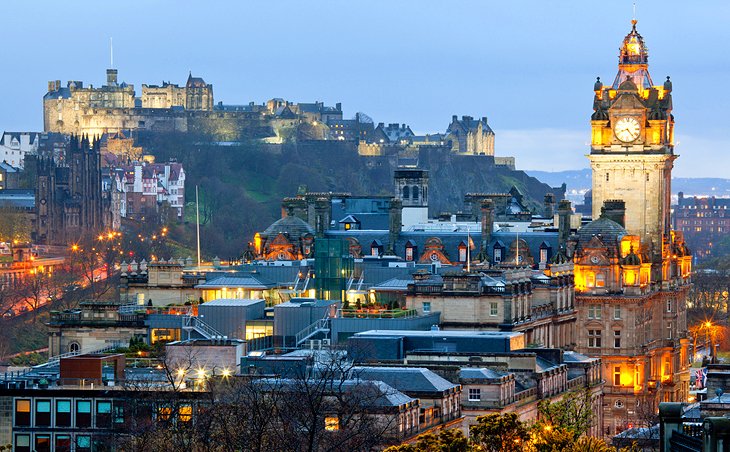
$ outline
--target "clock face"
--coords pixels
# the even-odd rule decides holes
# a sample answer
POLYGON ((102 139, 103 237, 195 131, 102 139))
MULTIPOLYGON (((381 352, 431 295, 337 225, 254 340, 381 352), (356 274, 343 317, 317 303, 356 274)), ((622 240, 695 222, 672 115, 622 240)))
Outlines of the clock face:
POLYGON ((594 264, 598 264, 600 260, 599 257, 594 255, 595 256, 591 256, 590 261, 594 264))
POLYGON ((623 142, 631 142, 637 139, 639 136, 641 128, 638 119, 631 117, 625 117, 618 120, 615 125, 614 130, 616 137, 623 142))

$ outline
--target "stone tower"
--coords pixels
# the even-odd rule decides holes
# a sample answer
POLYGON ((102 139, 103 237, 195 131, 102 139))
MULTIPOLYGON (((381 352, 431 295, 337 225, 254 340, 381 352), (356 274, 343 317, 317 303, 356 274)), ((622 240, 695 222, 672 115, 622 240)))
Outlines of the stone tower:
POLYGON ((637 32, 635 19, 629 34, 624 38, 619 55, 618 73, 612 85, 603 85, 599 77, 594 86, 594 112, 591 118, 592 139, 589 157, 592 169, 593 219, 599 218, 604 201, 621 199, 626 203, 626 229, 631 234, 638 236, 655 263, 661 261, 663 245, 670 239, 670 226, 671 172, 674 160, 673 135, 674 119, 672 115, 671 83, 668 76, 662 87, 653 85, 648 69, 648 57, 647 48, 641 35, 637 32))
POLYGON ((400 167, 394 171, 395 193, 395 197, 401 201, 403 206, 402 215, 403 226, 408 227, 428 220, 428 171, 415 168, 406 168, 400 167))

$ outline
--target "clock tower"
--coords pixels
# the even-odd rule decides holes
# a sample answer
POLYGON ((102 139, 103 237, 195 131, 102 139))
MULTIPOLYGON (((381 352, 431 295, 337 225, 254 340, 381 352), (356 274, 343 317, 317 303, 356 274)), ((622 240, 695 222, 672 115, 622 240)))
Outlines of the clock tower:
POLYGON ((640 237, 642 249, 656 264, 661 261, 670 238, 671 171, 676 157, 673 144, 674 126, 671 95, 672 85, 669 79, 661 86, 654 86, 648 71, 648 52, 642 36, 637 32, 635 19, 629 34, 624 38, 619 55, 618 74, 611 85, 603 85, 599 77, 594 86, 594 112, 591 118, 592 137, 589 158, 592 170, 593 219, 599 218, 604 201, 621 200, 625 202, 625 226, 629 234, 640 237))

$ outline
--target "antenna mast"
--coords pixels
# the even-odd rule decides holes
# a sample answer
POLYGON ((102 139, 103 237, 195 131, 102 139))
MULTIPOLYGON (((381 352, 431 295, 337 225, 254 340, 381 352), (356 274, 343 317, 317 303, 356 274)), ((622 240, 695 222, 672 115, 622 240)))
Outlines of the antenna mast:
POLYGON ((110 37, 110 68, 112 69, 114 68, 113 57, 113 39, 114 38, 110 37))

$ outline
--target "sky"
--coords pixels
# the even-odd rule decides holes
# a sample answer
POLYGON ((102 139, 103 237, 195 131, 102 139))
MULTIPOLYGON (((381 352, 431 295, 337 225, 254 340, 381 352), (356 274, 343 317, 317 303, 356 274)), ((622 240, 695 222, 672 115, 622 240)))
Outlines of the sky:
MULTIPOLYGON (((453 115, 487 116, 496 134, 495 155, 516 157, 519 169, 554 171, 587 167, 589 128, 595 76, 610 84, 617 73, 618 48, 631 27, 632 1, 435 1, 423 0, 341 1, 247 1, 146 1, 106 2, 77 0, 72 2, 44 1, 4 3, 0 28, 0 106, 0 130, 35 131, 42 129, 42 100, 49 80, 78 80, 101 86, 109 64, 109 37, 114 39, 114 64, 121 80, 133 84, 139 96, 142 83, 157 84, 164 80, 184 85, 189 71, 213 84, 215 100, 229 104, 260 103, 275 97, 301 102, 342 103, 346 118, 363 111, 377 123, 406 122, 415 132, 444 132, 453 115)), ((667 75, 672 76, 676 140, 675 177, 729 177, 730 159, 726 108, 730 103, 730 52, 726 50, 730 39, 730 1, 636 1, 637 27, 649 47, 649 69, 655 84, 661 84, 667 75)))

